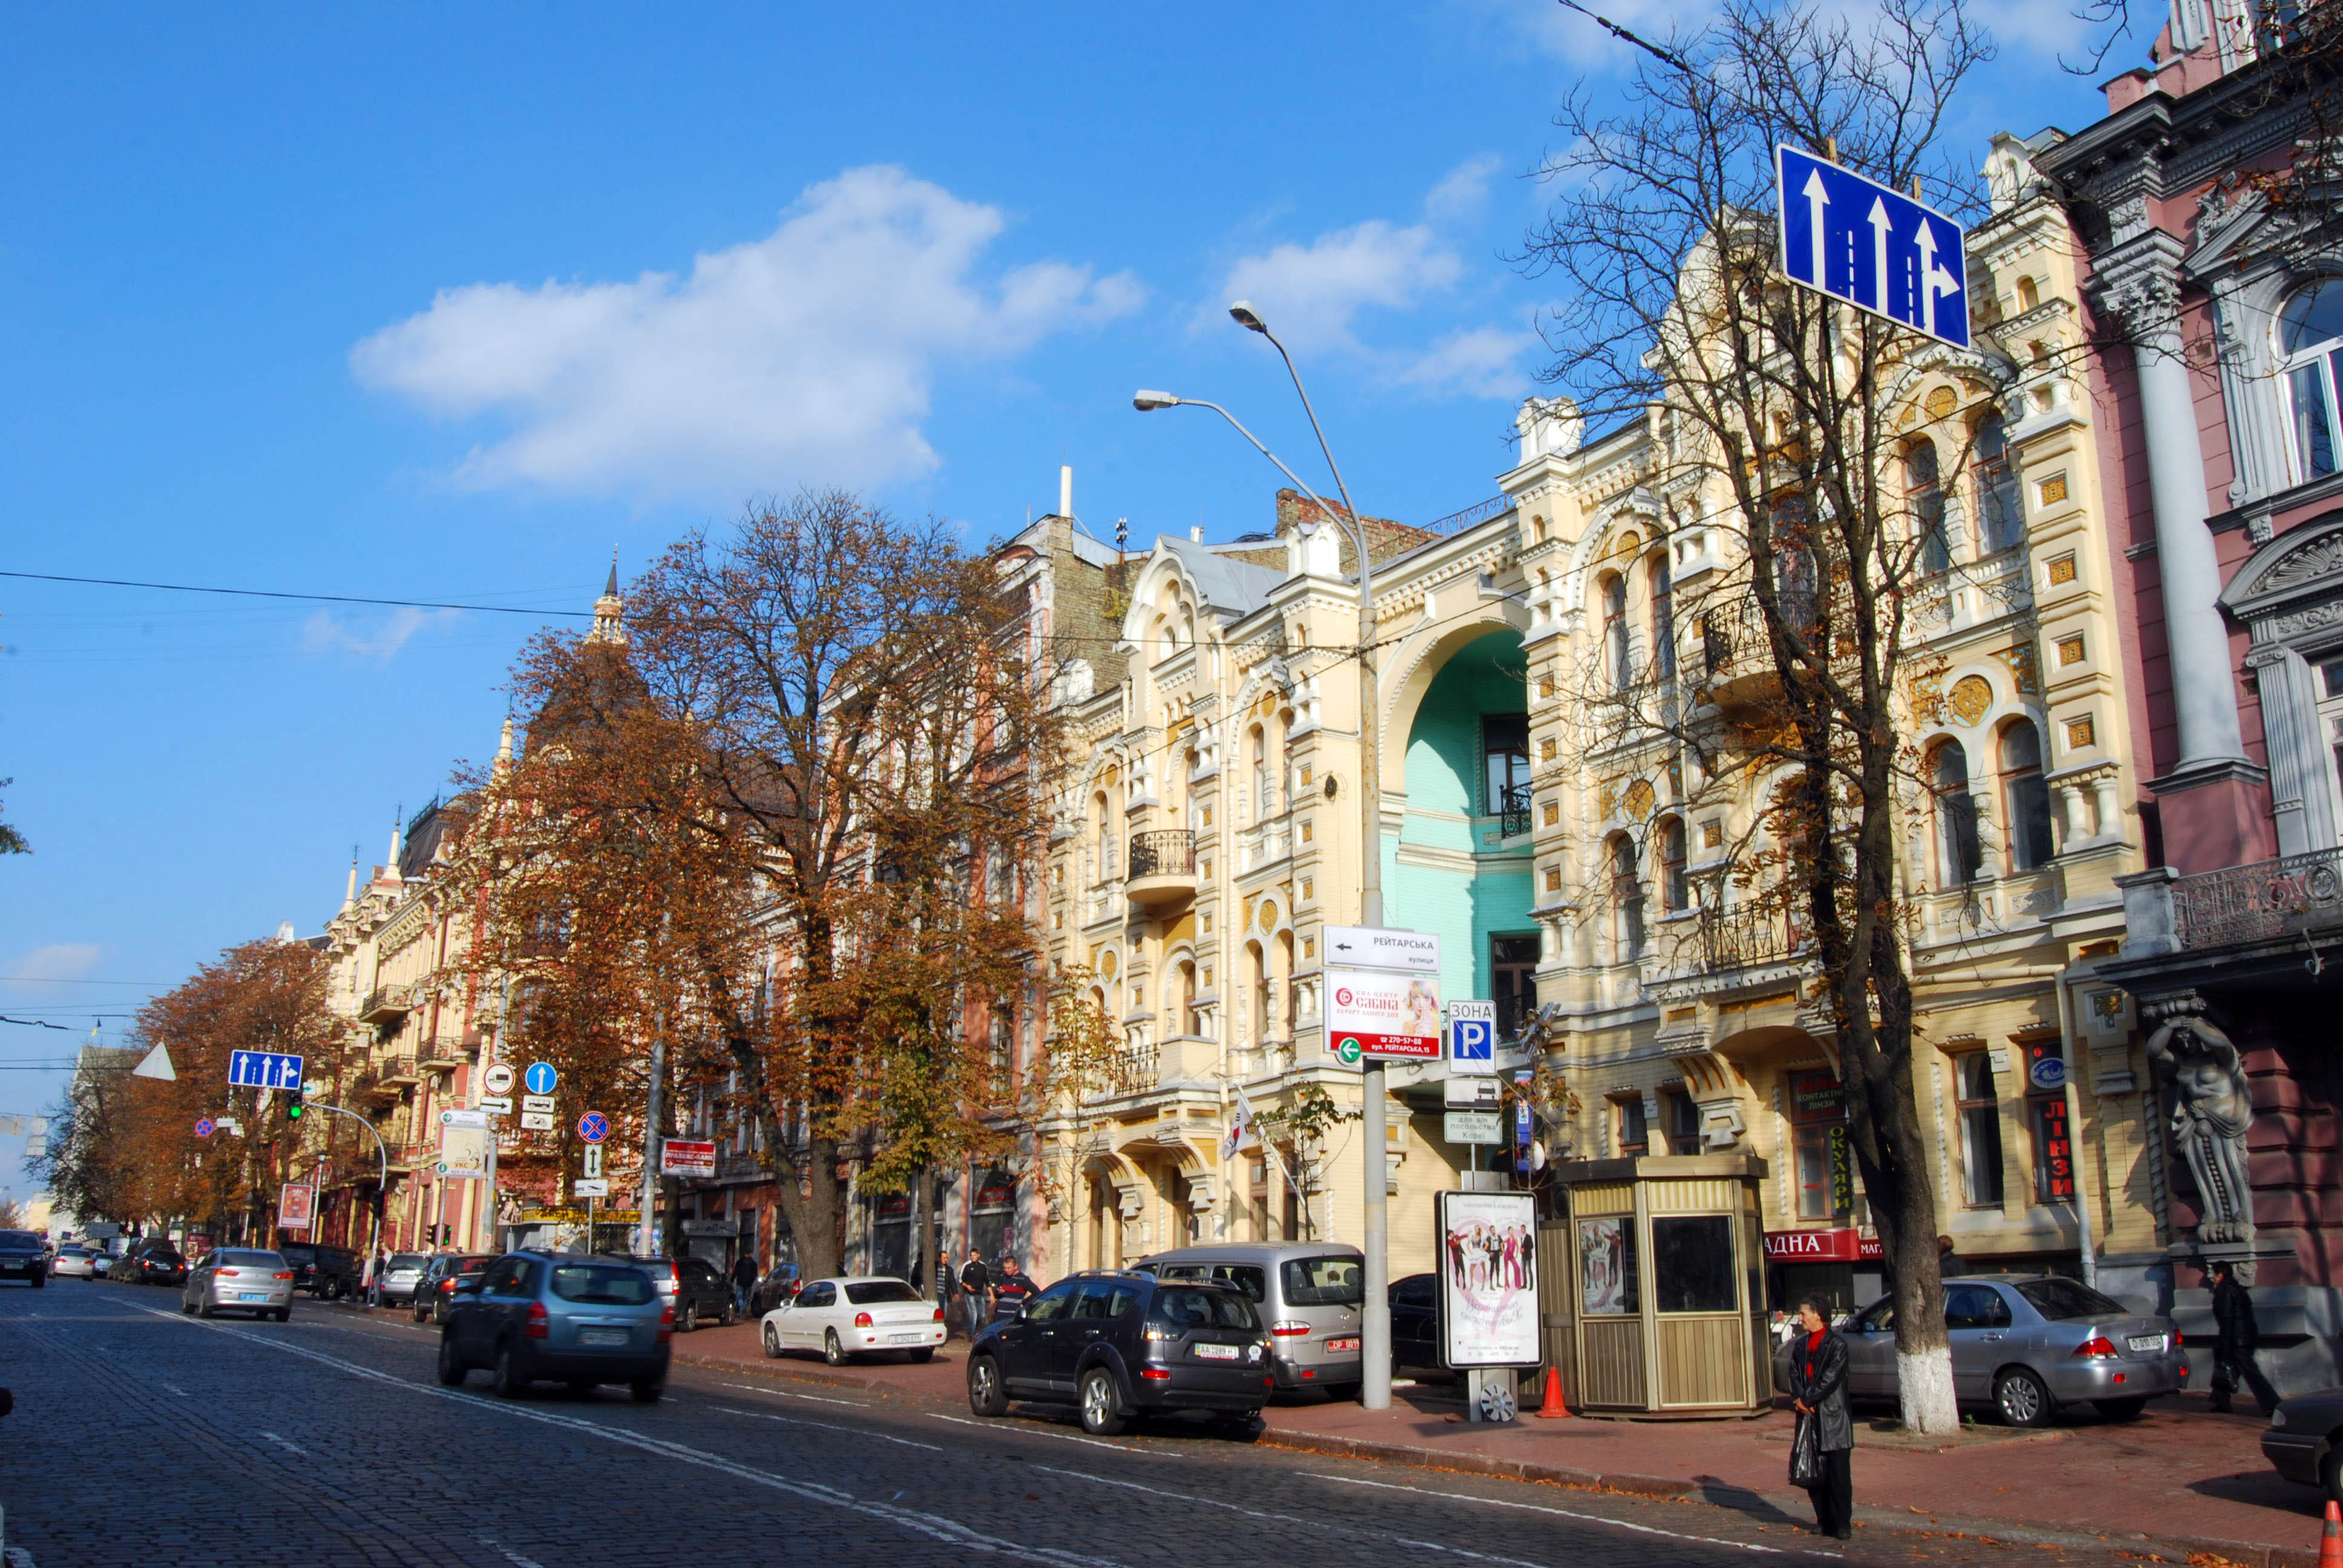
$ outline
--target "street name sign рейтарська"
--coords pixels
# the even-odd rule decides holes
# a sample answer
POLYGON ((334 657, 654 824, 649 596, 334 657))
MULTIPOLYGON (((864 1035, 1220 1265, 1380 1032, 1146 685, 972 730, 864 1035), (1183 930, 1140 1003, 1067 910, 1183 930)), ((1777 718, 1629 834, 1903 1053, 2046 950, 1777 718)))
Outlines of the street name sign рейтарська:
POLYGON ((1964 233, 1960 225, 1915 198, 1810 153, 1785 146, 1776 148, 1781 266, 1786 278, 1957 347, 1970 347, 1964 233))

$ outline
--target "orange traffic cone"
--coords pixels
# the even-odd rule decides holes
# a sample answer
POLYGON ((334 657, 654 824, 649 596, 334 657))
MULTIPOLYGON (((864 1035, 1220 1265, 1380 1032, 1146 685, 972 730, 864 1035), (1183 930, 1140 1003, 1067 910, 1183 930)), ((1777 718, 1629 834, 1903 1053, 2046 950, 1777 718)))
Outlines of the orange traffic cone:
MULTIPOLYGON (((1569 1418, 1570 1414, 1564 1403, 1559 1366, 1549 1367, 1542 1405, 1535 1413, 1542 1419, 1569 1418)), ((2334 1568, 2343 1568, 2343 1558, 2338 1558, 2334 1568)), ((2323 1559, 2319 1568, 2328 1568, 2328 1564, 2323 1559)), ((2333 1513, 2330 1503, 2330 1518, 2333 1513)))
POLYGON ((2318 1568, 2343 1568, 2343 1511, 2336 1501, 2330 1500, 2326 1503, 2324 1523, 2318 1557, 2318 1568))

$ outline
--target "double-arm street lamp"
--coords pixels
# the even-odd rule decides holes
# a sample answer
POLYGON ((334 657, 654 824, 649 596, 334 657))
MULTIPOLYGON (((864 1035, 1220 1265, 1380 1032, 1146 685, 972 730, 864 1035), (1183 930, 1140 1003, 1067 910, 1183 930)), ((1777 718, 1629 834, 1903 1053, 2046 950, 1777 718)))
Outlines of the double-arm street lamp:
MULTIPOLYGON (((1357 656, 1359 664, 1362 924, 1372 928, 1383 925, 1381 867, 1380 716, 1375 658, 1376 627, 1370 542, 1290 355, 1249 302, 1238 301, 1229 308, 1233 319, 1271 341, 1284 360, 1343 501, 1339 510, 1324 502, 1227 409, 1212 402, 1142 389, 1133 397, 1134 407, 1141 412, 1184 406, 1206 407, 1220 415, 1349 535, 1358 563, 1357 656)), ((1361 1403, 1367 1409, 1387 1409, 1391 1402, 1391 1351, 1387 1245, 1388 1115, 1382 1060, 1362 1057, 1364 1203, 1361 1403)))

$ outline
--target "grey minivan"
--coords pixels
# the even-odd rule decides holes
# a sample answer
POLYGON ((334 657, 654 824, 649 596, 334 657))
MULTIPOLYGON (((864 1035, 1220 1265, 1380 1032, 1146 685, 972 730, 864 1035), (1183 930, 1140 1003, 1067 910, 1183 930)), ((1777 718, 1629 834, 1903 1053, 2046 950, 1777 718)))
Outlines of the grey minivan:
POLYGON ((1229 1243, 1191 1246, 1152 1255, 1137 1265, 1161 1279, 1217 1282, 1241 1291, 1252 1301, 1271 1333, 1271 1373, 1281 1391, 1323 1387, 1342 1397, 1354 1393, 1362 1377, 1360 1346, 1363 1257, 1355 1246, 1324 1242, 1287 1243, 1229 1243))

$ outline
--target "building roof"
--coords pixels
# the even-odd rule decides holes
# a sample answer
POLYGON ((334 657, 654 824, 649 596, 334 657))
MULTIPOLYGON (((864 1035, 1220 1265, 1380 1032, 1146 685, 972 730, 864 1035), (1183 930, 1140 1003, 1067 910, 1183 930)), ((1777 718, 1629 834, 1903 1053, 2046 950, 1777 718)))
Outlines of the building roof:
POLYGON ((1228 557, 1201 542, 1163 535, 1157 543, 1176 556, 1209 606, 1240 617, 1266 605, 1271 592, 1288 577, 1285 571, 1228 557))

